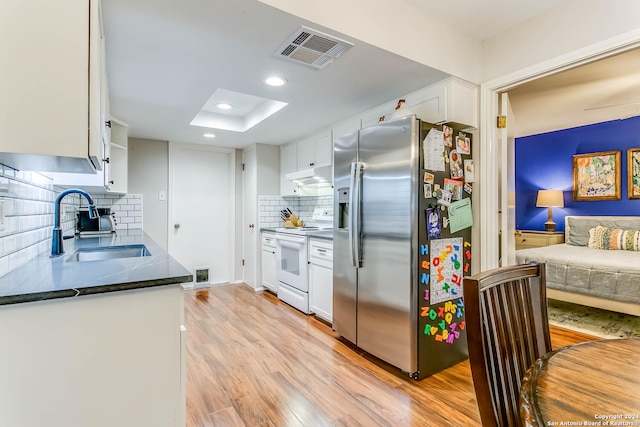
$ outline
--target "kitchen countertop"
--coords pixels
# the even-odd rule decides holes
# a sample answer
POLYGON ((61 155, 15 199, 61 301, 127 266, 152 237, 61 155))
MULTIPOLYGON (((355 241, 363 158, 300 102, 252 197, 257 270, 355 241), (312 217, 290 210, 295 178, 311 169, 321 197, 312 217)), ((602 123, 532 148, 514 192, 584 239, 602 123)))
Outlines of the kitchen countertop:
POLYGON ((17 269, 0 278, 0 305, 12 304, 78 296, 189 282, 193 280, 192 274, 167 253, 141 230, 124 230, 104 236, 63 240, 65 254, 51 259, 48 252, 42 253, 17 269), (104 246, 121 246, 135 244, 145 244, 151 256, 96 261, 66 262, 77 249, 104 246))
MULTIPOLYGON (((328 240, 333 240, 333 229, 326 229, 322 230, 308 231, 308 236, 314 238, 318 238, 328 240)), ((263 227, 259 229, 262 232, 276 232, 277 228, 273 227, 263 227)))
POLYGON ((316 238, 328 240, 333 240, 333 229, 329 230, 323 230, 313 231, 309 232, 308 236, 311 238, 316 238))

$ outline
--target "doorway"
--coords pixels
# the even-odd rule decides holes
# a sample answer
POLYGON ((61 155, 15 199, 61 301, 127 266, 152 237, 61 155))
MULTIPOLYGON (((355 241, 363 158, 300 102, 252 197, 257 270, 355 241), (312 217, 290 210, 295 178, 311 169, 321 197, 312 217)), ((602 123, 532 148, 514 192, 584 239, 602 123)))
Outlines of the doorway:
POLYGON ((502 177, 504 172, 500 171, 501 163, 509 158, 509 151, 513 152, 513 138, 501 146, 501 133, 506 132, 496 126, 496 117, 501 115, 501 96, 521 85, 574 68, 638 48, 640 44, 640 33, 632 40, 612 40, 595 45, 576 53, 570 53, 553 59, 544 63, 528 67, 518 72, 482 84, 480 94, 481 110, 481 137, 480 154, 481 166, 479 174, 483 190, 480 196, 480 210, 482 217, 480 248, 480 272, 498 267, 501 261, 503 265, 509 264, 509 252, 515 250, 505 237, 500 237, 502 229, 507 233, 515 228, 515 215, 510 215, 506 218, 501 218, 501 212, 507 212, 514 201, 508 199, 510 188, 514 188, 513 176, 502 177), (499 245, 500 240, 507 247, 499 245))
POLYGON ((212 147, 204 145, 169 143, 169 193, 171 197, 169 204, 169 222, 168 227, 169 253, 196 277, 196 271, 209 270, 206 285, 227 284, 233 281, 235 254, 235 150, 212 147))

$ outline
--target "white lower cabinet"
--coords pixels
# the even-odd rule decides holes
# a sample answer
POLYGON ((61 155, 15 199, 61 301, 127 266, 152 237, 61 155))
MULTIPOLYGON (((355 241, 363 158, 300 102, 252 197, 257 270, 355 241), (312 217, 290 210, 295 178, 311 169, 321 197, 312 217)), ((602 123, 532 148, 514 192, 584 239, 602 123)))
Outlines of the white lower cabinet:
POLYGON ((275 236, 275 232, 266 232, 262 231, 262 285, 273 292, 277 293, 278 291, 276 269, 277 266, 276 261, 275 236))
POLYGON ((331 240, 310 238, 309 243, 309 273, 310 311, 314 312, 317 316, 329 322, 332 322, 333 299, 333 243, 331 240))

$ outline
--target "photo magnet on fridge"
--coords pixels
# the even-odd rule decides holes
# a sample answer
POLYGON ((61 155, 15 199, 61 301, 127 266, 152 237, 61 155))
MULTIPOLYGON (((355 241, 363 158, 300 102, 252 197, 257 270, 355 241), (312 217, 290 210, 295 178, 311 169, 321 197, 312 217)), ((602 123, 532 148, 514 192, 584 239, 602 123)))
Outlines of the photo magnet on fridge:
POLYGON ((443 125, 443 131, 444 145, 447 147, 452 147, 452 140, 453 130, 452 128, 445 125, 443 125))
POLYGON ((451 150, 450 155, 450 174, 452 179, 459 179, 463 178, 464 174, 462 158, 461 154, 454 150, 451 150))
POLYGON ((433 184, 435 179, 434 174, 428 172, 424 172, 424 177, 423 179, 424 183, 429 184, 433 184))
POLYGON ((470 140, 466 135, 461 133, 456 138, 456 151, 461 154, 466 154, 466 155, 470 154, 470 140))
POLYGON ((424 197, 427 198, 431 198, 432 196, 432 185, 430 184, 424 184, 424 197))
POLYGON ((475 179, 474 168, 474 163, 473 159, 465 159, 464 162, 464 181, 467 183, 473 183, 475 179))
POLYGON ((429 240, 434 239, 438 239, 442 237, 440 225, 440 214, 437 207, 431 207, 427 209, 426 208, 425 212, 427 228, 427 235, 429 240))

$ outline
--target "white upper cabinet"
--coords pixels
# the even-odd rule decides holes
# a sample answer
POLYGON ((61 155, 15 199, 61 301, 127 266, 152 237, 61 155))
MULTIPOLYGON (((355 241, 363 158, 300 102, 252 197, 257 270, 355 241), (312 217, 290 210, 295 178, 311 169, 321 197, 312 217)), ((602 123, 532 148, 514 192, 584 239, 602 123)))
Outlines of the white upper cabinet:
POLYGON ((19 169, 28 170, 77 172, 87 173, 102 168, 103 145, 101 136, 104 123, 101 110, 102 36, 99 0, 67 0, 60 2, 45 0, 6 0, 0 8, 0 66, 2 77, 0 81, 0 163, 19 169))
POLYGON ((93 173, 62 173, 58 172, 52 174, 53 182, 56 185, 65 188, 80 188, 85 190, 92 194, 101 193, 127 193, 128 179, 128 130, 127 125, 111 117, 108 127, 109 131, 105 133, 109 139, 105 143, 105 147, 103 168, 93 173))
POLYGON ((318 167, 331 165, 332 161, 332 147, 331 132, 327 132, 327 133, 313 137, 309 139, 301 141, 297 143, 297 154, 298 164, 297 162, 298 171, 318 167))
POLYGON ((298 195, 298 188, 296 184, 286 178, 287 173, 297 172, 298 163, 297 146, 296 142, 280 146, 280 163, 281 195, 298 195))
POLYGON ((126 125, 112 118, 110 121, 111 134, 111 140, 109 146, 110 151, 108 155, 109 160, 105 165, 105 180, 104 184, 106 189, 110 192, 121 193, 127 193, 128 185, 128 129, 126 125))
MULTIPOLYGON (((476 85, 452 77, 402 97, 406 101, 405 105, 420 119, 426 122, 435 124, 454 123, 470 128, 478 128, 478 89, 476 85)), ((375 125, 382 120, 387 121, 391 120, 395 111, 399 98, 381 105, 364 113, 362 117, 362 127, 366 128, 375 125)))
POLYGON ((430 86, 407 97, 407 106, 422 120, 433 124, 455 123, 472 128, 478 128, 478 89, 476 85, 451 77, 443 81, 430 86))

